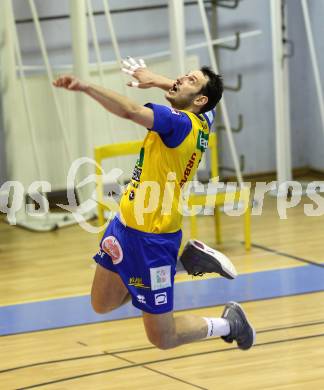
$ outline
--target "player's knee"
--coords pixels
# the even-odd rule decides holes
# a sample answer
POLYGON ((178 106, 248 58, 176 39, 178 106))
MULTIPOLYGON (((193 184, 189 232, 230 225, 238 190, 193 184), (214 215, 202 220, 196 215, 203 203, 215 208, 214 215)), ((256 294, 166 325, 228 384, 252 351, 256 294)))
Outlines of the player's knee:
POLYGON ((174 338, 172 336, 165 333, 154 333, 147 332, 147 336, 149 341, 156 347, 161 350, 165 350, 170 349, 175 347, 176 345, 174 338))
POLYGON ((92 307, 94 311, 98 314, 105 314, 109 312, 110 310, 110 309, 104 306, 100 305, 99 305, 96 303, 92 303, 92 307))
POLYGON ((91 304, 94 311, 98 314, 105 314, 113 310, 113 307, 111 307, 108 305, 101 302, 97 300, 93 297, 91 297, 91 304))
POLYGON ((156 337, 158 338, 149 339, 150 342, 157 348, 161 350, 166 350, 172 348, 173 346, 169 341, 163 338, 156 337))

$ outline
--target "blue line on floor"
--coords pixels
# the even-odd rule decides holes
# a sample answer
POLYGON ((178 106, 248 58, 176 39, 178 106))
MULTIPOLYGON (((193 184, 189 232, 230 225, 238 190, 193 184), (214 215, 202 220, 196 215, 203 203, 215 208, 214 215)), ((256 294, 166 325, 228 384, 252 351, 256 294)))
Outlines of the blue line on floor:
MULTIPOLYGON (((221 278, 216 278, 204 280, 196 280, 175 284, 175 310, 195 309, 201 307, 221 305, 231 300, 242 302, 321 291, 324 290, 324 270, 310 265, 301 267, 244 274, 232 281, 221 278)), ((106 315, 98 315, 92 310, 89 296, 81 296, 22 304, 0 307, 0 335, 6 335, 85 324, 140 316, 141 312, 135 308, 130 303, 106 315)))

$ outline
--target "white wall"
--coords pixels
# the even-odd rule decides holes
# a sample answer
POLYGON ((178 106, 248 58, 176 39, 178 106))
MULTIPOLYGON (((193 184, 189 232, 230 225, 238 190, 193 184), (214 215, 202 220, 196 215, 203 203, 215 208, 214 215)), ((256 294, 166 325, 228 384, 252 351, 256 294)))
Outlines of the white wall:
POLYGON ((291 110, 290 108, 291 124, 292 152, 292 161, 294 166, 306 166, 311 164, 309 149, 309 133, 316 131, 310 110, 310 106, 308 103, 311 98, 311 64, 307 49, 307 42, 301 6, 293 1, 288 1, 288 31, 290 39, 294 41, 294 56, 289 59, 290 67, 290 82, 291 110))
MULTIPOLYGON (((234 84, 236 75, 240 73, 243 75, 243 89, 238 93, 226 92, 225 97, 227 101, 233 126, 236 126, 238 113, 242 113, 244 117, 244 127, 242 131, 234 136, 239 153, 245 156, 245 168, 244 173, 249 173, 271 171, 276 169, 275 147, 275 132, 273 90, 272 55, 271 43, 270 2, 255 0, 242 1, 237 11, 220 9, 218 18, 220 35, 225 35, 233 31, 250 31, 256 29, 262 29, 262 35, 242 41, 240 49, 235 52, 219 50, 221 70, 225 77, 226 84, 234 84)), ((223 151, 222 162, 225 166, 233 166, 224 134, 222 140, 223 151)))
MULTIPOLYGON (((229 92, 225 94, 229 105, 232 119, 235 124, 237 113, 242 112, 244 116, 244 130, 235 137, 236 142, 239 152, 245 155, 246 165, 245 173, 261 172, 275 170, 276 166, 276 160, 274 120, 272 58, 270 12, 270 1, 246 0, 242 2, 236 12, 220 9, 218 18, 220 34, 225 34, 229 31, 261 28, 263 32, 262 37, 244 41, 239 51, 233 53, 220 50, 221 60, 221 67, 226 79, 231 75, 243 72, 243 88, 240 93, 234 94, 229 92)), ((288 0, 288 28, 289 38, 293 40, 295 48, 295 55, 289 60, 290 68, 291 129, 292 151, 292 162, 293 168, 308 166, 322 170, 324 169, 324 137, 321 125, 319 109, 303 19, 301 5, 299 0, 288 0)), ((322 79, 322 85, 324 85, 324 25, 323 21, 324 9, 324 2, 320 0, 308 0, 312 26, 322 79)), ((226 142, 224 140, 222 161, 225 166, 232 165, 226 142)))
POLYGON ((6 163, 4 143, 4 133, 2 119, 3 119, 1 103, 0 105, 0 187, 2 183, 3 184, 4 181, 6 181, 6 163))
MULTIPOLYGON (((324 170, 324 137, 315 85, 314 77, 311 64, 302 14, 301 7, 296 7, 294 1, 290 0, 291 22, 292 34, 296 47, 296 57, 292 63, 292 77, 295 76, 291 83, 291 93, 294 104, 294 109, 292 114, 294 128, 304 135, 300 137, 299 148, 302 150, 308 165, 316 169, 324 170)), ((321 0, 309 0, 308 2, 316 50, 323 88, 324 88, 324 25, 323 21, 324 9, 324 2, 321 0)))
MULTIPOLYGON (((276 170, 272 68, 270 2, 257 0, 243 0, 235 11, 218 8, 218 20, 219 36, 231 35, 236 31, 247 31, 258 29, 264 31, 261 36, 243 40, 240 49, 236 52, 220 50, 220 66, 226 84, 235 84, 237 72, 243 75, 243 90, 236 94, 229 92, 225 93, 232 124, 236 125, 238 113, 243 113, 245 126, 242 132, 234 135, 239 154, 244 154, 246 162, 245 173, 251 173, 276 170)), ((291 102, 293 167, 300 167, 309 164, 317 168, 324 168, 324 138, 321 131, 313 78, 307 49, 304 29, 301 14, 300 2, 296 0, 288 0, 289 10, 289 33, 295 42, 296 50, 295 57, 290 61, 291 79, 291 102)), ((112 15, 123 56, 130 55, 139 56, 169 49, 169 30, 167 9, 112 15)), ((72 63, 71 33, 68 19, 42 23, 52 65, 72 63)), ((25 63, 31 65, 42 64, 33 26, 29 25, 19 25, 19 34, 23 49, 25 63)), ((309 1, 313 25, 316 36, 316 45, 320 60, 322 72, 324 67, 324 48, 322 16, 324 12, 324 5, 322 0, 309 1)), ((186 11, 188 44, 204 40, 197 6, 187 6, 186 11)), ((61 0, 57 3, 50 0, 35 0, 40 16, 56 15, 68 13, 68 0, 61 0)), ((114 56, 105 23, 104 17, 97 17, 96 22, 105 60, 113 60, 114 56)), ((162 0, 110 0, 111 9, 118 8, 162 4, 162 0)), ((16 19, 30 17, 28 2, 14 0, 16 19)), ((222 134, 221 139, 222 150, 221 165, 233 166, 226 138, 222 134)), ((202 49, 194 53, 199 55, 201 65, 209 63, 207 50, 202 49)), ((102 10, 101 0, 94 0, 94 10, 102 10)), ((91 61, 95 60, 92 48, 90 52, 91 61)))

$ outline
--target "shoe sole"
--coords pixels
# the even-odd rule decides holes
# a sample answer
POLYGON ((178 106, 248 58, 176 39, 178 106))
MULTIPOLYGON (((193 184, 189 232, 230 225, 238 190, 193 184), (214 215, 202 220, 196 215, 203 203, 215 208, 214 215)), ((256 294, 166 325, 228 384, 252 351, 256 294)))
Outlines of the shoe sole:
POLYGON ((230 305, 235 307, 239 311, 245 322, 249 327, 252 332, 253 341, 252 342, 251 346, 250 346, 247 348, 239 348, 243 350, 247 350, 251 348, 255 343, 256 337, 256 332, 255 330, 248 320, 246 315, 241 305, 236 302, 232 301, 231 301, 226 305, 230 305))
POLYGON ((189 242, 192 247, 200 253, 200 257, 205 261, 208 259, 210 263, 211 263, 218 267, 218 269, 212 272, 218 273, 222 276, 228 279, 233 279, 237 277, 237 272, 233 264, 227 256, 220 252, 209 247, 203 243, 199 241, 195 240, 190 240, 189 242), (200 248, 202 244, 203 248, 200 248), (217 255, 217 258, 213 257, 217 255))

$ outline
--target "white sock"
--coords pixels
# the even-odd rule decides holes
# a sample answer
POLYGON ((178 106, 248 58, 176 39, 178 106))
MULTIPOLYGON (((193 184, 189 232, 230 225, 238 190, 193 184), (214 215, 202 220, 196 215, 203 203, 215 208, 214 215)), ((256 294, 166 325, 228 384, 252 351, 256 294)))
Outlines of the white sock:
POLYGON ((209 318, 203 317, 207 323, 208 327, 208 330, 206 338, 218 336, 219 337, 228 335, 230 332, 230 327, 229 323, 226 319, 222 318, 209 318))

